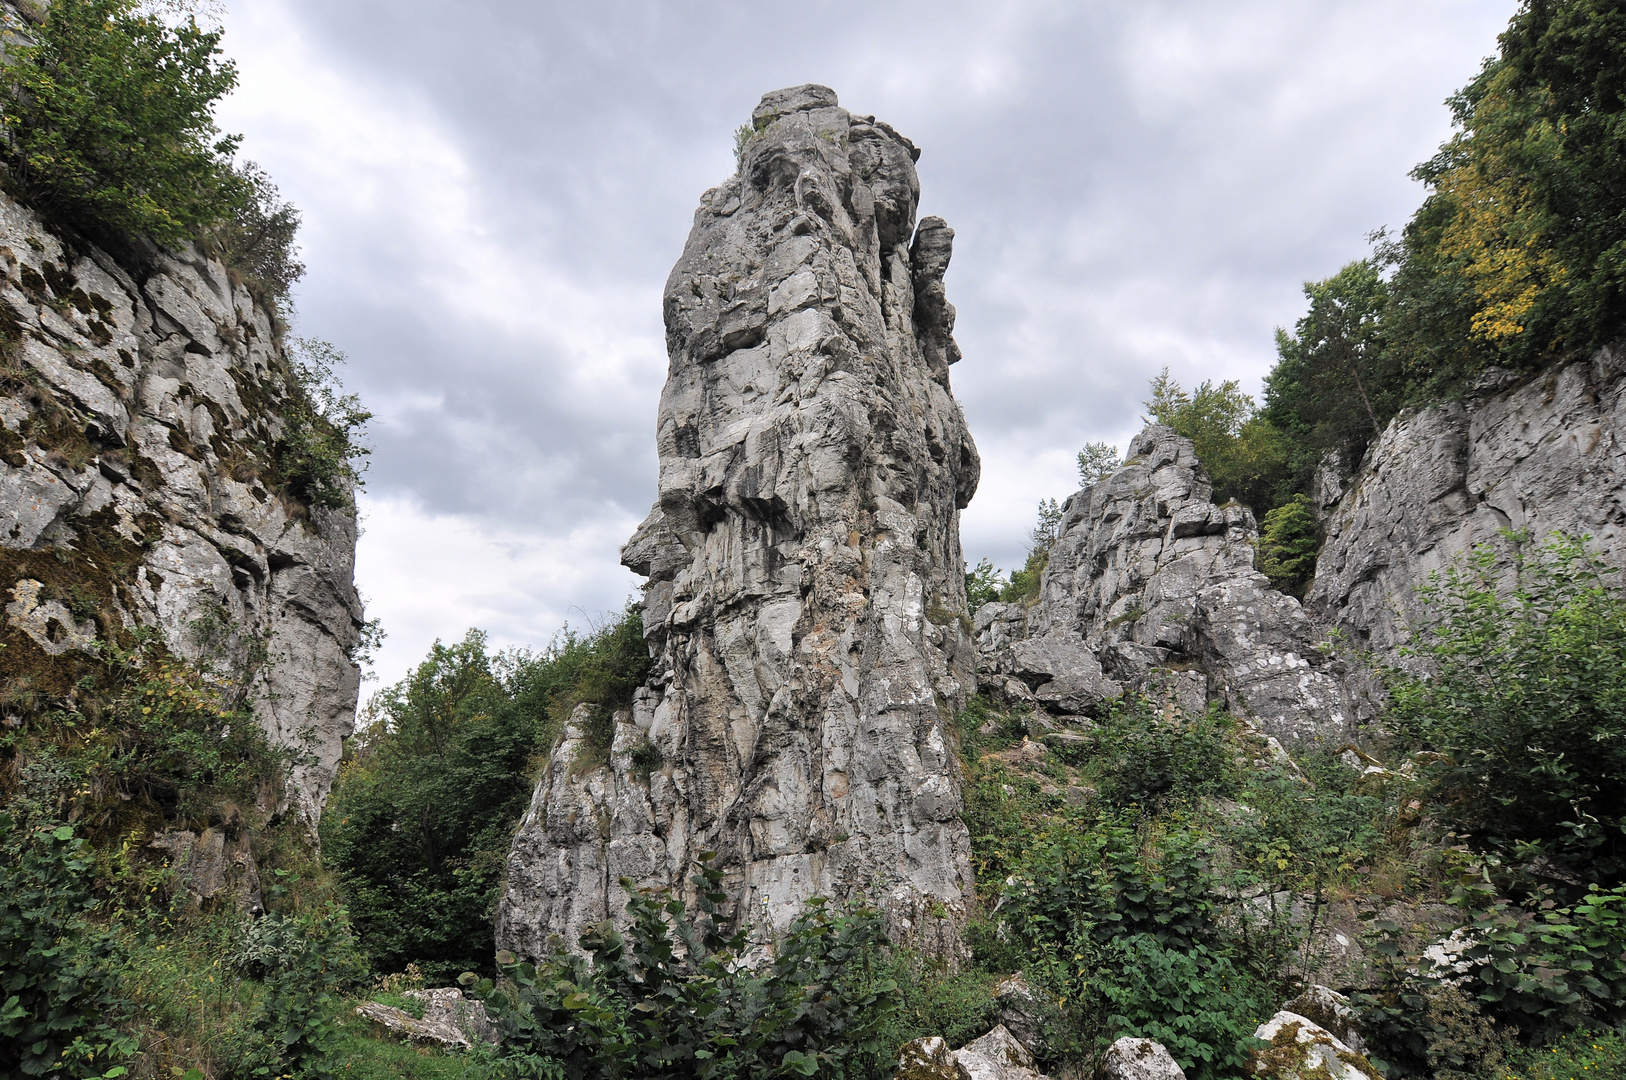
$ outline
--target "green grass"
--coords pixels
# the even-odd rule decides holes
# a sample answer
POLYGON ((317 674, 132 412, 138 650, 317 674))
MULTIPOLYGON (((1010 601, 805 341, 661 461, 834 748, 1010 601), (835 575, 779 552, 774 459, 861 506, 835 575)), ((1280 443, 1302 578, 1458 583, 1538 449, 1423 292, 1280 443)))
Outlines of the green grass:
POLYGON ((1626 1038, 1619 1032, 1596 1032, 1580 1031, 1562 1037, 1549 1046, 1524 1050, 1514 1055, 1504 1080, 1599 1080, 1626 1076, 1626 1038))
POLYGON ((463 1075, 469 1063, 462 1053, 444 1051, 440 1048, 413 1044, 387 1036, 378 1026, 355 1015, 353 1010, 360 1000, 348 1004, 341 1025, 341 1040, 333 1057, 334 1073, 346 1080, 394 1080, 401 1077, 410 1080, 455 1080, 463 1075))

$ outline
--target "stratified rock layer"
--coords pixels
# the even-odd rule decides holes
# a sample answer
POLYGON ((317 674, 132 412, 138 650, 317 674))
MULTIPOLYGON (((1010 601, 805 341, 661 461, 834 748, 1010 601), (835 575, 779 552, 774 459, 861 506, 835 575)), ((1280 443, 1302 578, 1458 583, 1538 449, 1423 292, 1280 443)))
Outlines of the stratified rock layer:
POLYGON ((701 851, 714 850, 744 919, 784 926, 811 895, 881 900, 897 935, 952 950, 971 877, 949 721, 973 684, 971 643, 956 614, 965 610, 958 516, 978 485, 979 459, 948 385, 948 366, 960 357, 942 284, 954 233, 936 217, 916 222, 918 150, 884 123, 845 112, 827 87, 801 86, 764 96, 736 176, 703 196, 685 251, 666 284, 664 307, 670 367, 658 414, 659 502, 623 551, 623 562, 647 578, 642 618, 658 671, 629 714, 618 716, 608 765, 584 769, 588 714, 573 718, 514 840, 497 931, 502 946, 535 956, 554 933, 573 946, 584 925, 622 911, 621 877, 652 886, 684 883, 701 851))
POLYGON ((1197 713, 1209 702, 1222 702, 1272 737, 1325 738, 1343 734, 1349 725, 1343 685, 1323 647, 1324 638, 1294 599, 1279 592, 1253 567, 1257 530, 1251 512, 1238 505, 1217 506, 1190 441, 1159 425, 1150 425, 1132 441, 1123 467, 1066 500, 1058 539, 1052 544, 1036 604, 985 604, 975 616, 984 682, 992 689, 1039 704, 1054 715, 1091 715, 1129 689, 1150 691, 1197 713))
POLYGON ((1417 599, 1417 589, 1476 544, 1491 542, 1507 550, 1503 530, 1527 531, 1539 542, 1555 531, 1592 537, 1590 546, 1614 566, 1626 567, 1626 355, 1606 348, 1587 361, 1557 367, 1528 380, 1493 374, 1465 398, 1395 417, 1346 489, 1326 484, 1327 535, 1306 604, 1320 620, 1348 635, 1351 644, 1385 662, 1399 661, 1399 649, 1429 616, 1417 599))
POLYGON ((345 738, 353 727, 360 671, 350 658, 363 617, 352 576, 356 532, 354 511, 306 510, 271 493, 256 477, 250 460, 282 431, 278 405, 284 390, 270 316, 219 263, 192 252, 153 253, 132 269, 89 245, 67 246, 30 210, 0 194, 0 592, 6 648, 0 666, 8 681, 26 679, 30 691, 51 693, 52 663, 106 635, 86 606, 128 627, 157 627, 174 653, 209 661, 220 678, 239 678, 274 743, 300 751, 289 794, 313 823, 329 790, 345 738))

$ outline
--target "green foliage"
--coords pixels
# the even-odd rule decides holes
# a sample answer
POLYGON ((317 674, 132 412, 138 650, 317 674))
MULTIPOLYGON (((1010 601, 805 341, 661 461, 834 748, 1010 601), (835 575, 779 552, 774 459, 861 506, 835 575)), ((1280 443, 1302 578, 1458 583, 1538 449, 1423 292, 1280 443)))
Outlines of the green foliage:
POLYGON ((1583 539, 1555 537, 1531 556, 1526 539, 1512 536, 1518 573, 1510 588, 1498 586, 1496 549, 1482 545, 1422 593, 1439 623, 1419 636, 1413 652, 1434 667, 1430 678, 1393 675, 1391 721, 1399 735, 1437 754, 1427 772, 1445 822, 1502 865, 1497 873, 1517 880, 1531 875, 1615 884, 1626 878, 1626 600, 1608 578, 1612 571, 1586 552, 1583 539))
POLYGON ((1146 933, 1113 940, 1100 956, 1098 989, 1107 1012, 1107 1030, 1113 1038, 1124 1036, 1151 1038, 1163 1044, 1192 1080, 1245 1075, 1251 1071, 1251 1051, 1261 1044, 1251 1034, 1275 1008, 1268 987, 1229 959, 1200 944, 1177 949, 1146 933))
POLYGON ((1123 464, 1117 448, 1103 442, 1090 442, 1077 454, 1077 463, 1081 486, 1088 487, 1109 475, 1123 464))
POLYGON ((1263 512, 1277 505, 1291 494, 1292 466, 1287 440, 1263 416, 1257 415, 1252 398, 1242 392, 1234 379, 1217 385, 1205 380, 1189 395, 1165 369, 1150 383, 1151 397, 1144 403, 1151 418, 1192 440, 1197 456, 1211 478, 1216 503, 1234 499, 1263 512))
POLYGON ((1133 698, 1117 704, 1110 713, 1085 733, 1082 741, 1058 746, 1054 752, 1060 760, 1086 765, 1102 799, 1114 806, 1156 808, 1175 798, 1188 801, 1233 790, 1237 782, 1231 759, 1234 750, 1226 743, 1233 724, 1228 716, 1217 711, 1193 718, 1160 715, 1142 698, 1133 698))
POLYGON ((361 485, 361 470, 355 463, 371 452, 359 441, 372 414, 362 408, 356 394, 344 394, 334 369, 346 362, 343 353, 329 343, 314 339, 296 339, 287 351, 289 392, 281 409, 283 428, 271 451, 274 470, 291 495, 307 506, 335 509, 353 506, 353 491, 361 485))
POLYGON ((136 1051, 136 1042, 113 1027, 123 1003, 107 968, 110 946, 108 934, 95 928, 87 917, 96 904, 89 888, 93 854, 71 826, 49 821, 15 819, 10 813, 0 812, 0 1075, 117 1076, 124 1071, 118 1064, 136 1051))
MULTIPOLYGON (((362 941, 374 963, 384 970, 399 970, 412 961, 442 983, 467 970, 488 971, 494 945, 490 921, 512 830, 531 792, 533 755, 549 750, 575 704, 593 702, 607 722, 611 710, 629 706, 633 691, 647 679, 650 662, 637 608, 586 636, 566 629, 543 653, 489 654, 484 634, 473 630, 454 646, 436 642, 423 662, 403 681, 378 693, 368 705, 368 726, 357 736, 322 816, 324 858, 336 873, 362 941)), ((640 755, 635 768, 659 768, 659 753, 652 745, 640 755)))
MULTIPOLYGON (((1499 898, 1474 915, 1465 932, 1473 938, 1460 959, 1476 965, 1465 988, 1493 1011, 1525 1031, 1549 1035, 1574 1027, 1586 1015, 1595 1014, 1613 1022, 1626 1018, 1626 885, 1604 891, 1594 884, 1574 903, 1560 908, 1552 901, 1533 902, 1523 911, 1499 898)), ((1482 897, 1470 891, 1458 898, 1465 907, 1474 908, 1482 897)))
POLYGON ((1002 591, 1008 584, 999 570, 995 568, 989 559, 984 558, 970 571, 965 574, 965 584, 968 610, 973 613, 984 604, 998 600, 1002 591))
POLYGON ((1311 502, 1305 495, 1299 494, 1287 502, 1267 512, 1264 516, 1259 538, 1257 566, 1278 590, 1302 599, 1313 579, 1318 555, 1323 538, 1323 532, 1311 502))
POLYGON ((1264 419, 1288 437, 1296 482, 1302 487, 1309 482, 1325 451, 1336 451, 1349 466, 1358 462, 1368 443, 1377 437, 1404 401, 1405 381, 1396 350, 1390 348, 1384 333, 1384 317, 1389 301, 1388 290, 1375 260, 1353 261, 1328 280, 1306 283, 1303 290, 1311 306, 1290 334, 1279 327, 1276 333, 1278 360, 1265 382, 1264 419))
POLYGON ((1450 101, 1458 133, 1413 174, 1432 189, 1395 249, 1398 327, 1405 361, 1417 375, 1435 380, 1458 378, 1492 363, 1529 369, 1569 352, 1612 342, 1626 325, 1621 291, 1626 283, 1626 242, 1620 238, 1626 198, 1618 182, 1620 156, 1626 148, 1626 23, 1615 4, 1598 0, 1525 0, 1500 39, 1500 52, 1450 101))
POLYGON ((251 161, 233 169, 241 194, 232 216, 206 232, 207 247, 241 277, 259 303, 269 311, 286 313, 292 286, 304 275, 305 267, 296 257, 295 239, 302 217, 293 205, 281 199, 278 189, 263 170, 251 161))
POLYGON ((1626 1075, 1626 1036, 1618 1030, 1582 1030, 1560 1036, 1550 1044, 1517 1051, 1511 1055, 1506 1072, 1499 1080, 1576 1080, 1581 1077, 1605 1077, 1626 1075))
POLYGON ((162 244, 184 244, 198 228, 230 219, 244 198, 243 185, 228 164, 239 141, 235 136, 221 137, 212 120, 215 103, 235 86, 237 74, 232 62, 218 60, 220 33, 202 31, 190 17, 172 27, 133 0, 54 0, 31 42, 7 43, 1 151, 8 186, 28 203, 60 222, 89 230, 148 236, 162 244))
MULTIPOLYGON (((341 1039, 337 1013, 341 1002, 337 994, 344 983, 355 981, 363 972, 343 909, 327 909, 285 919, 273 913, 261 920, 282 923, 275 927, 279 939, 264 977, 264 994, 237 1073, 251 1077, 277 1077, 289 1075, 324 1079, 338 1074, 336 1056, 341 1039)), ((257 962, 268 962, 263 951, 257 962)))
POLYGON ((625 936, 606 920, 581 939, 592 960, 559 949, 537 966, 500 956, 510 990, 465 975, 506 1037, 505 1055, 521 1055, 534 1075, 622 1077, 694 1077, 847 1076, 884 1050, 880 1038, 898 994, 880 951, 887 938, 880 917, 871 911, 833 911, 815 899, 773 946, 770 959, 758 968, 740 962, 751 945, 745 930, 724 930, 722 873, 704 862, 696 879, 696 915, 670 894, 641 891, 628 879, 630 927, 625 936))

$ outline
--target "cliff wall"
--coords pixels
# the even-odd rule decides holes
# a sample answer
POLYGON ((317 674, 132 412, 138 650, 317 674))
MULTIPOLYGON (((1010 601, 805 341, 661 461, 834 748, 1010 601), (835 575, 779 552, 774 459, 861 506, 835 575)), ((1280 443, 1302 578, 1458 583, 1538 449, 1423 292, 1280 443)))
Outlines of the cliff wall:
POLYGON ((685 882, 699 853, 715 850, 743 918, 784 927, 809 896, 872 897, 887 907, 895 935, 951 951, 972 882, 950 722, 974 684, 972 643, 959 618, 965 600, 957 517, 976 489, 981 464, 949 386, 948 366, 960 358, 942 282, 954 233, 938 218, 916 221, 918 150, 885 123, 846 112, 829 89, 808 85, 764 96, 736 176, 705 194, 663 299, 670 367, 658 414, 659 501, 623 551, 623 562, 647 578, 642 615, 657 671, 631 710, 617 715, 607 764, 591 767, 591 710, 577 710, 515 837, 498 922, 499 945, 535 956, 554 933, 573 945, 584 926, 623 910, 622 876, 647 886, 685 882))
POLYGON ((155 627, 173 653, 209 664, 221 680, 238 680, 274 743, 301 753, 287 795, 313 823, 331 785, 344 739, 353 728, 360 673, 352 658, 363 614, 352 580, 356 526, 354 510, 309 510, 277 494, 261 476, 265 454, 283 428, 280 407, 287 393, 270 316, 219 263, 194 252, 155 252, 125 266, 92 245, 56 236, 31 210, 0 194, 0 602, 4 611, 0 675, 9 698, 72 702, 81 665, 117 628, 155 627))
POLYGON ((1392 421, 1347 485, 1332 477, 1322 486, 1327 535, 1306 604, 1320 622, 1347 635, 1351 644, 1382 662, 1394 662, 1413 628, 1428 617, 1415 592, 1436 571, 1481 542, 1507 546, 1503 530, 1528 531, 1537 542, 1556 531, 1591 536, 1591 547, 1615 566, 1626 567, 1626 357, 1617 349, 1603 349, 1590 359, 1559 366, 1530 379, 1491 373, 1461 399, 1400 415, 1392 421))

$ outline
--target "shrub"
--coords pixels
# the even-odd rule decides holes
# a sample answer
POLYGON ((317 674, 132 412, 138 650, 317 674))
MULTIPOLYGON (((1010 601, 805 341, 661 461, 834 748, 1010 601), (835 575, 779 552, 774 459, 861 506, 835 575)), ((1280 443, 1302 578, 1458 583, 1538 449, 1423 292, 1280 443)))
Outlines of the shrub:
POLYGON ((111 948, 109 935, 94 928, 85 917, 95 905, 88 883, 93 856, 71 826, 52 822, 20 821, 0 811, 0 1075, 39 1075, 67 1068, 69 1075, 120 1075, 124 1068, 116 1064, 136 1052, 135 1040, 119 1033, 113 1025, 122 1004, 107 966, 111 948))
MULTIPOLYGON (((629 705, 634 691, 647 677, 650 661, 637 608, 629 607, 620 617, 585 635, 566 629, 541 653, 488 654, 484 634, 472 630, 455 646, 438 643, 405 680, 376 694, 366 707, 370 723, 355 739, 320 822, 325 859, 337 874, 362 941, 374 963, 393 971, 415 961, 433 978, 445 981, 466 970, 487 971, 495 947, 489 914, 496 900, 511 833, 532 791, 532 756, 552 747, 571 709, 580 702, 595 703, 607 729, 611 710, 629 705)), ((638 753, 635 768, 659 768, 659 753, 652 745, 638 753)))
POLYGON ((998 600, 1002 591, 1008 583, 988 559, 984 558, 970 571, 965 574, 965 584, 968 610, 973 613, 984 604, 998 600))
POLYGON ((371 452, 359 440, 372 414, 362 408, 356 394, 344 394, 334 370, 345 362, 344 354, 328 342, 302 337, 293 341, 287 353, 289 385, 282 409, 283 430, 272 449, 273 468, 290 494, 308 506, 335 509, 353 506, 353 490, 361 485, 361 470, 354 464, 371 452))
POLYGON ((263 170, 251 161, 233 170, 241 192, 231 216, 205 234, 209 248, 242 278, 256 300, 268 310, 286 315, 292 286, 304 275, 305 268, 295 254, 295 238, 302 218, 293 204, 281 200, 278 189, 263 170))
POLYGON ((1517 1051, 1510 1055, 1505 1080, 1567 1080, 1584 1076, 1601 1077, 1626 1075, 1626 1036, 1617 1030, 1581 1030, 1561 1036, 1549 1044, 1517 1051))
POLYGON ((1313 578, 1322 538, 1322 529, 1309 498, 1300 494, 1265 514, 1258 544, 1258 569, 1267 576, 1278 590, 1302 599, 1313 578))
POLYGON ((1114 940, 1101 954, 1097 965, 1099 990, 1107 1017, 1102 1043, 1124 1036, 1151 1038, 1165 1045, 1190 1080, 1213 1080, 1251 1073, 1251 1050, 1260 1044, 1251 1034, 1274 1010, 1269 990, 1248 972, 1202 945, 1175 950, 1147 933, 1114 940))
POLYGON ((1216 503, 1235 499, 1263 513, 1289 497, 1293 481, 1292 461, 1283 437, 1263 416, 1257 415, 1253 399, 1242 392, 1234 379, 1217 385, 1205 380, 1189 395, 1164 369, 1150 384, 1151 398, 1144 403, 1151 418, 1192 440, 1195 452, 1212 481, 1216 503))
POLYGON ((1626 873, 1626 599, 1607 579, 1612 572, 1586 550, 1582 539, 1556 537, 1529 558, 1528 539, 1514 535, 1514 580, 1502 584, 1495 549, 1484 544, 1421 593, 1439 624, 1420 635, 1412 652, 1435 669, 1430 677, 1391 676, 1394 729, 1417 746, 1439 752, 1426 774, 1437 795, 1437 814, 1479 850, 1497 856, 1504 874, 1542 873, 1552 879, 1619 883, 1626 873))
POLYGON ((583 935, 581 944, 592 960, 560 949, 537 965, 498 957, 511 989, 464 976, 506 1037, 505 1055, 520 1056, 536 1075, 688 1078, 847 1075, 884 1049, 879 1040, 896 1002, 897 985, 887 977, 881 949, 886 939, 880 916, 870 911, 834 911, 814 899, 758 968, 744 962, 750 943, 745 930, 723 930, 721 872, 710 866, 708 854, 694 880, 698 898, 695 917, 671 894, 641 891, 628 879, 630 927, 624 936, 607 920, 583 935))
POLYGON ((218 60, 220 33, 202 31, 190 17, 172 27, 134 0, 54 0, 31 42, 8 43, 5 72, 7 85, 0 113, 6 131, 0 147, 8 187, 51 219, 84 230, 145 235, 166 246, 186 243, 200 227, 228 220, 245 198, 242 181, 228 167, 239 137, 221 137, 212 119, 215 103, 235 86, 237 74, 232 62, 218 60))
POLYGON ((252 927, 236 958, 240 970, 263 972, 264 993, 236 1070, 238 1075, 248 1077, 292 1076, 322 1078, 336 1075, 335 1055, 342 1041, 338 1018, 340 988, 358 979, 363 972, 344 910, 331 907, 287 918, 272 913, 260 921, 269 928, 252 927))
POLYGON ((1139 806, 1152 809, 1174 800, 1191 800, 1228 791, 1236 784, 1231 749, 1225 744, 1233 726, 1228 716, 1216 711, 1196 717, 1162 716, 1142 697, 1119 703, 1086 734, 1083 741, 1053 749, 1059 759, 1086 767, 1102 798, 1117 807, 1139 806))

